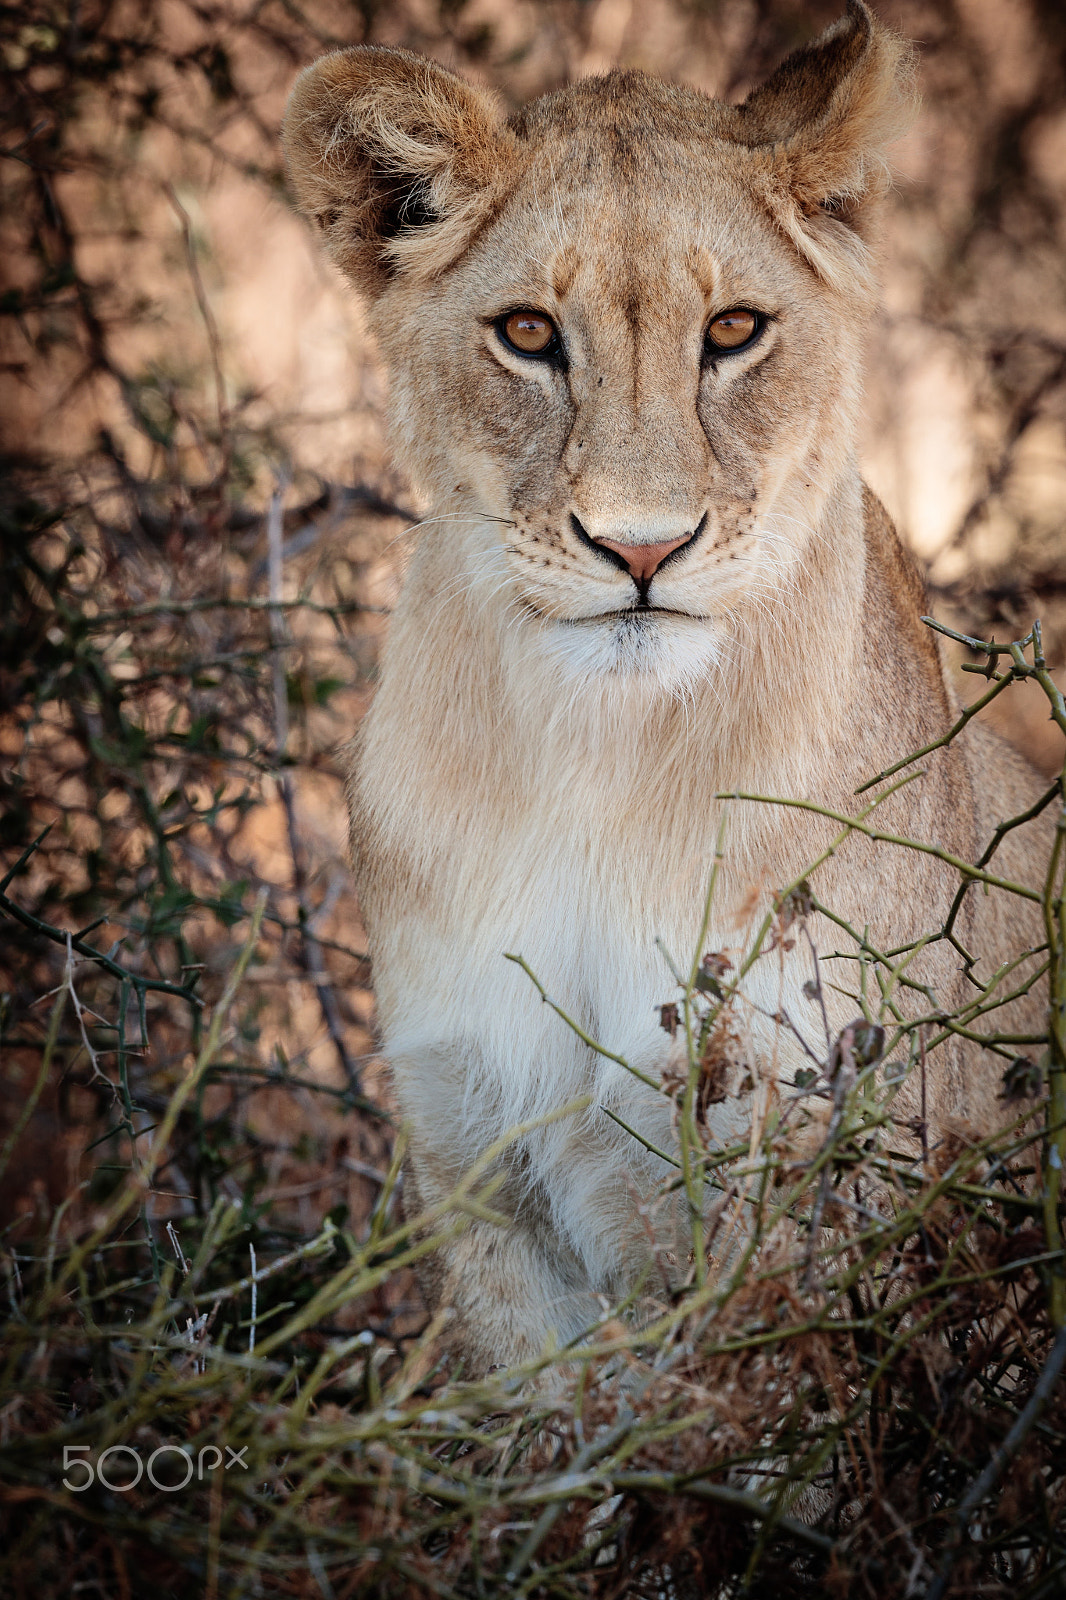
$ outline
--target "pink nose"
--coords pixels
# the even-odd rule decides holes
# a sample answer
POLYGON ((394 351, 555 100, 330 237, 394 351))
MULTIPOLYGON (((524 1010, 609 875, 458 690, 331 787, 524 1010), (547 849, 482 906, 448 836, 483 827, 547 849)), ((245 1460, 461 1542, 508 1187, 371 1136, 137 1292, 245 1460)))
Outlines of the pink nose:
POLYGON ((628 568, 634 579, 640 584, 647 583, 668 555, 692 539, 692 534, 685 534, 681 538, 661 543, 625 544, 607 539, 598 539, 594 542, 617 554, 628 568))

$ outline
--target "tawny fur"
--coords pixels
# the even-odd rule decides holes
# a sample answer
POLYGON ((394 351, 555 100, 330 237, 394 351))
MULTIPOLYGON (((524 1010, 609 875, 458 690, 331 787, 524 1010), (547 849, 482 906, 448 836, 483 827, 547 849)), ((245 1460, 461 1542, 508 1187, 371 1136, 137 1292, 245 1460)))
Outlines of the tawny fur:
MULTIPOLYGON (((478 1221, 435 1262, 431 1294, 456 1308, 455 1337, 471 1369, 522 1359, 579 1334, 647 1261, 650 1225, 667 1268, 677 1245, 669 1214, 641 1215, 664 1170, 599 1109, 608 1105, 660 1146, 671 1144, 671 1103, 579 1043, 503 953, 520 952, 555 999, 603 1044, 655 1077, 671 1049, 657 1013, 673 987, 655 939, 687 962, 697 936, 724 790, 806 797, 850 811, 857 784, 946 729, 953 711, 914 572, 855 464, 863 334, 875 297, 868 240, 886 175, 885 147, 912 112, 909 51, 854 0, 843 18, 737 108, 627 72, 584 81, 534 103, 505 123, 490 96, 414 54, 365 48, 328 55, 301 75, 286 115, 285 145, 294 192, 331 255, 362 291, 390 378, 393 439, 430 506, 392 623, 377 696, 355 748, 350 789, 354 856, 374 960, 381 1031, 411 1135, 408 1205, 444 1198, 480 1150, 510 1127, 590 1092, 589 1112, 535 1132, 516 1149, 498 1202, 514 1219, 506 1230, 478 1221), (633 579, 578 536, 574 516, 592 540, 658 544, 703 530, 656 574, 640 614, 633 579), (551 316, 566 347, 566 369, 509 351, 493 324, 523 306, 551 316), (739 305, 765 313, 765 330, 747 351, 702 364, 709 319, 739 305)), ((1004 745, 979 735, 940 754, 878 814, 885 825, 972 859, 995 821, 1029 803, 1037 779, 1004 745)), ((932 858, 851 839, 817 874, 819 896, 885 950, 938 925, 957 880, 932 858)), ((733 802, 708 947, 737 953, 769 898, 827 843, 833 825, 804 813, 733 802)), ((796 1063, 782 1031, 750 1004, 744 1019, 756 1087, 711 1109, 721 1139, 743 1136, 796 1063)), ((996 1060, 943 1054, 930 1083, 931 1118, 985 1124, 994 1113, 996 1060)), ((801 989, 811 964, 803 945, 757 964, 744 993, 766 1013, 783 1006, 816 1043, 819 1015, 801 989)), ((983 967, 1040 935, 1006 896, 992 896, 958 931, 982 941, 983 967)), ((951 1005, 961 994, 958 955, 943 943, 922 955, 921 976, 951 1005)), ((1010 876, 1038 875, 1040 827, 1010 836, 999 863, 1010 876)), ((814 938, 831 951, 842 936, 816 919, 814 938)), ((835 1026, 854 1016, 855 1002, 833 998, 835 1026)))

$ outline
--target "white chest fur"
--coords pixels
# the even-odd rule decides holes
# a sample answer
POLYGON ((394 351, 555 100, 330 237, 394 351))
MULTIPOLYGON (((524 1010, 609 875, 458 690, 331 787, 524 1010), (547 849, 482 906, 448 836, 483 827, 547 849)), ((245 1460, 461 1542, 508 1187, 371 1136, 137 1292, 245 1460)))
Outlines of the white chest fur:
MULTIPOLYGON (((523 678, 516 694, 498 673, 478 719, 466 705, 459 720, 447 698, 479 689, 452 679, 443 697, 438 674, 424 688, 412 674, 383 686, 391 719, 401 696, 408 700, 409 741, 377 744, 371 716, 361 776, 375 813, 378 853, 404 862, 418 886, 396 894, 380 885, 370 904, 382 1034, 403 1108, 419 1139, 456 1178, 480 1151, 516 1124, 547 1116, 578 1095, 591 1097, 586 1113, 523 1141, 524 1178, 595 1286, 607 1290, 616 1279, 619 1222, 668 1170, 605 1114, 606 1105, 660 1148, 675 1147, 673 1103, 588 1046, 540 997, 530 977, 506 955, 520 955, 555 1002, 593 1039, 637 1070, 658 1080, 673 1047, 660 1022, 660 1006, 678 994, 663 948, 686 970, 697 942, 721 809, 714 797, 720 768, 697 739, 698 720, 657 699, 632 697, 623 716, 608 695, 548 718, 531 714, 544 687, 523 678), (474 732, 466 747, 457 749, 459 726, 474 732)), ((729 869, 720 878, 709 942, 736 961, 774 882, 753 902, 750 861, 767 850, 741 811, 731 832, 729 869)), ((805 969, 762 964, 746 988, 765 1010, 779 1009, 785 989, 794 1008, 805 969)), ((747 1133, 753 1104, 750 1094, 714 1109, 715 1133, 724 1143, 747 1133)), ((750 1008, 746 1021, 766 1031, 750 1008)))

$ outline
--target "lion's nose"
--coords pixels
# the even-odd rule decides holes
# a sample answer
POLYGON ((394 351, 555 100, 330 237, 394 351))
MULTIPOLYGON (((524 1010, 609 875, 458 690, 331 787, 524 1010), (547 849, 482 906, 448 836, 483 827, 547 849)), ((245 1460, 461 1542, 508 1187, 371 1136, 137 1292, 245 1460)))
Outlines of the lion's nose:
POLYGON ((690 541, 694 535, 687 533, 680 538, 661 543, 626 544, 608 539, 599 538, 592 541, 616 554, 626 566, 637 583, 643 586, 649 581, 668 555, 690 541))

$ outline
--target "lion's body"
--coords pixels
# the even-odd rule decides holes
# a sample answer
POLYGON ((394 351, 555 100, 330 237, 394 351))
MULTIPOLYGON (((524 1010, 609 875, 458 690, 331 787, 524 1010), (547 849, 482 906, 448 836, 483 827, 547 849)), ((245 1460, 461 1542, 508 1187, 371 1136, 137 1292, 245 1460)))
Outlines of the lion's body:
MULTIPOLYGON (((474 1367, 536 1355, 547 1339, 575 1337, 647 1259, 651 1233, 665 1272, 676 1244, 669 1207, 644 1208, 665 1168, 599 1109, 606 1105, 660 1147, 672 1143, 671 1104, 568 1031, 505 952, 521 955, 550 994, 592 1038, 656 1079, 672 1048, 658 1012, 675 990, 657 940, 687 965, 697 941, 725 791, 812 798, 827 809, 853 811, 856 786, 948 727, 953 710, 931 634, 920 625, 921 587, 854 461, 863 329, 873 295, 864 237, 882 145, 898 119, 900 46, 855 5, 832 33, 739 110, 626 73, 573 86, 500 125, 480 92, 402 52, 352 51, 325 58, 300 82, 287 123, 287 153, 301 202, 366 294, 390 380, 397 447, 432 503, 391 626, 377 697, 358 741, 351 786, 354 855, 373 954, 382 1037, 411 1133, 408 1203, 444 1198, 481 1150, 512 1126, 590 1093, 590 1110, 529 1134, 497 1200, 514 1219, 506 1231, 478 1221, 437 1260, 435 1296, 457 1307, 457 1340, 474 1367), (559 329, 566 360, 534 362, 501 339, 501 316, 533 305, 559 329), (765 314, 751 349, 704 361, 706 319, 736 305, 765 314), (635 594, 629 552, 682 540, 677 552, 635 594)), ((1034 775, 984 735, 944 750, 878 811, 879 824, 973 860, 990 823, 1033 799, 1034 775)), ((706 947, 737 957, 776 890, 792 881, 838 830, 823 816, 733 800, 706 947)), ((818 869, 819 899, 886 950, 942 922, 958 879, 939 860, 853 837, 818 869)), ((744 1024, 755 1086, 711 1109, 716 1137, 743 1138, 765 1113, 796 1050, 769 1015, 782 1010, 815 1036, 810 953, 803 944, 756 964, 746 985, 744 1024)), ((988 1117, 995 1073, 944 1054, 930 1091, 931 1120, 988 1117)), ((919 957, 921 977, 950 1005, 960 994, 959 956, 943 942, 919 957)), ((1002 895, 985 959, 1035 937, 1002 895)), ((1039 846, 1010 838, 1009 867, 1021 874, 1039 846)), ((825 953, 841 936, 819 917, 811 929, 825 953)), ((855 1015, 854 1000, 830 1001, 835 1027, 855 1015)))

